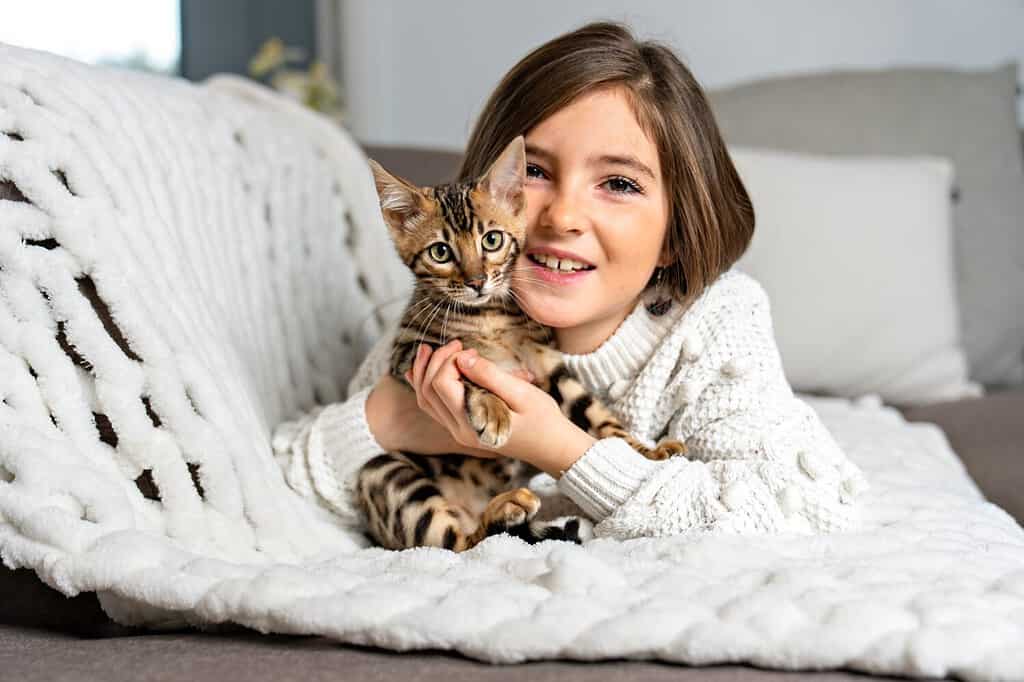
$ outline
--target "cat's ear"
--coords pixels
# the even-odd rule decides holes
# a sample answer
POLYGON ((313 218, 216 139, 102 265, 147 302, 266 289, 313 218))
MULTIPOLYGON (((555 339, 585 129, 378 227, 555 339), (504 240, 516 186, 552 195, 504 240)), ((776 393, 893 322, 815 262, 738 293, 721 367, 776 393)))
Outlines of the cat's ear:
POLYGON ((488 170, 480 182, 479 187, 488 194, 493 201, 504 206, 514 214, 518 215, 525 207, 525 193, 524 189, 526 174, 525 138, 521 134, 511 141, 488 170))
POLYGON ((390 173, 373 159, 367 159, 374 176, 374 178, 383 217, 394 232, 413 231, 429 209, 429 201, 419 188, 407 181, 390 173))

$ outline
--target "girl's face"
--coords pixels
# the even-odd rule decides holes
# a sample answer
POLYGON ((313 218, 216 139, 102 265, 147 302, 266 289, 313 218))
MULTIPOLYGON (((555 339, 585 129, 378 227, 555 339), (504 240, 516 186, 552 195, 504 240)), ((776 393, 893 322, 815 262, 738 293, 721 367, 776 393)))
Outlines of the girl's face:
POLYGON ((518 260, 514 288, 525 311, 536 320, 555 329, 561 351, 573 353, 590 352, 608 338, 631 311, 659 262, 667 228, 668 207, 656 146, 641 130, 622 89, 605 89, 584 95, 538 124, 526 134, 526 193, 528 218, 526 248, 518 260))

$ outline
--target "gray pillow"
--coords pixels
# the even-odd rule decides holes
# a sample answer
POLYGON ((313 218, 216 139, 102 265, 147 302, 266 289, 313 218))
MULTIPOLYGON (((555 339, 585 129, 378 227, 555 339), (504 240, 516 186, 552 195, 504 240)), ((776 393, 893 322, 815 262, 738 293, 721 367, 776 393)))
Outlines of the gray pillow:
MULTIPOLYGON (((989 386, 1024 384, 1024 172, 1016 114, 1017 65, 1012 63, 991 70, 973 72, 928 68, 902 68, 877 71, 844 71, 764 80, 708 92, 716 117, 728 143, 816 153, 895 155, 934 154, 952 159, 955 169, 954 244, 961 331, 972 379, 989 386)), ((865 276, 870 276, 870 264, 866 264, 865 276)))

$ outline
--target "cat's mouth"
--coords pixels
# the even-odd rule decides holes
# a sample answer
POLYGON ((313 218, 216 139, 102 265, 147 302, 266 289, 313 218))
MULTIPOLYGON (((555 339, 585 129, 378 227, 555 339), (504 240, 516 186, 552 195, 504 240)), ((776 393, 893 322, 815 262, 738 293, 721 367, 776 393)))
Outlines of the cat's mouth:
POLYGON ((503 294, 503 287, 497 286, 491 286, 483 291, 477 291, 471 288, 467 288, 462 291, 449 296, 452 300, 461 305, 469 307, 474 307, 481 306, 488 303, 496 297, 503 294))

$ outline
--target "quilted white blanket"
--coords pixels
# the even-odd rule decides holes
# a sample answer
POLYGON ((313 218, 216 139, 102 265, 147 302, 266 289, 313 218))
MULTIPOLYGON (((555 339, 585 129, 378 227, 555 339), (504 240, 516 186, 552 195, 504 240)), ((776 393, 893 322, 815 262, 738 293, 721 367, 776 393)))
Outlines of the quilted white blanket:
POLYGON ((205 86, 87 67, 57 58, 0 45, 0 553, 8 567, 28 567, 65 595, 95 590, 109 615, 121 623, 149 625, 240 623, 264 632, 305 633, 396 649, 447 648, 493 663, 547 658, 596 659, 625 657, 702 664, 741 662, 790 670, 843 668, 876 673, 1006 680, 1024 678, 1024 533, 1004 511, 984 501, 938 428, 908 422, 870 396, 854 401, 806 398, 873 484, 864 502, 866 526, 861 533, 812 537, 688 536, 532 546, 498 535, 463 554, 429 548, 393 552, 373 547, 291 492, 271 456, 272 425, 315 402, 333 400, 408 284, 386 238, 366 164, 347 134, 258 88, 227 78, 205 86))

